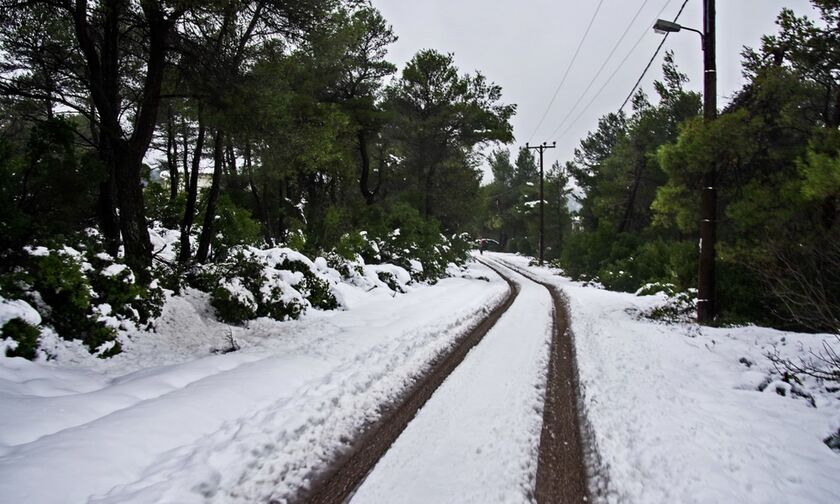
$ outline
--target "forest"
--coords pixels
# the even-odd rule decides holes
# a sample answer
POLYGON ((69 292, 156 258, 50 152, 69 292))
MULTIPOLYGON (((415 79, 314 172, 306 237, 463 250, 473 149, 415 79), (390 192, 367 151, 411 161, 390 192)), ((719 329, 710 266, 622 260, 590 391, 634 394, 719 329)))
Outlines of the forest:
MULTIPOLYGON (((392 263, 410 270, 413 280, 433 282, 447 274, 448 263, 465 261, 477 238, 494 239, 501 250, 533 255, 538 245, 539 169, 529 149, 512 152, 514 104, 505 103, 501 88, 480 72, 462 72, 454 55, 423 48, 400 70, 388 60, 387 50, 398 36, 376 8, 360 0, 155 1, 0 1, 0 293, 7 300, 27 300, 63 338, 78 338, 103 358, 120 351, 110 316, 147 325, 159 314, 165 292, 194 288, 210 293, 219 319, 239 324, 256 317, 295 318, 306 307, 292 301, 265 271, 266 251, 281 247, 324 260, 349 277, 363 263, 392 263), (492 171, 492 182, 481 185, 484 164, 492 171)), ((714 161, 719 177, 718 268, 719 324, 759 323, 776 327, 835 332, 840 328, 840 74, 840 6, 829 0, 813 0, 821 19, 812 20, 785 9, 778 17, 778 31, 743 53, 744 87, 731 98, 713 123, 701 120, 701 95, 684 89, 688 79, 667 55, 653 98, 641 90, 633 97, 631 111, 608 114, 582 139, 571 160, 547 168, 545 201, 547 258, 573 278, 627 292, 657 289, 684 296, 696 287, 700 182, 703 169, 714 161)), ((333 309, 338 303, 305 261, 285 260, 286 269, 302 273, 305 305, 333 309)), ((33 357, 40 330, 18 317, 3 325, 3 336, 19 342, 11 354, 33 357)))
MULTIPOLYGON (((11 299, 43 298, 48 321, 69 338, 79 336, 93 349, 112 337, 97 319, 94 307, 104 302, 145 323, 160 306, 160 288, 179 290, 184 284, 212 290, 219 278, 246 274, 248 262, 241 255, 244 246, 270 247, 282 244, 313 257, 326 254, 337 268, 358 257, 408 266, 416 260, 423 266, 412 269, 420 280, 435 281, 451 261, 464 261, 468 244, 462 233, 474 224, 480 195, 479 149, 489 144, 511 142, 514 105, 503 103, 500 88, 480 73, 461 73, 452 55, 421 49, 400 72, 385 56, 397 36, 379 12, 364 1, 336 0, 185 2, 113 2, 3 2, 0 6, 0 153, 0 248, 3 252, 1 295, 11 299), (169 232, 179 234, 176 257, 166 260, 152 238, 169 232), (122 283, 100 273, 119 262, 122 283)), ((228 313, 248 307, 219 308, 231 294, 217 293, 217 310, 228 313)), ((19 340, 28 329, 9 327, 3 333, 19 340)), ((279 311, 258 300, 260 316, 279 311)), ((255 315, 230 314, 235 322, 255 315)), ((280 307, 281 315, 296 314, 297 310, 280 307)))

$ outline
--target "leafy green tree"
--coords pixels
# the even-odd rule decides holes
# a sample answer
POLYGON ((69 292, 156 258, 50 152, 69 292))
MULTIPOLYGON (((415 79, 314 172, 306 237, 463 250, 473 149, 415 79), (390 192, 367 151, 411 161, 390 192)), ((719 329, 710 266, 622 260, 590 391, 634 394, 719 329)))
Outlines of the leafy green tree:
POLYGON ((698 94, 685 91, 686 76, 678 71, 669 52, 663 66, 664 80, 654 84, 659 100, 653 105, 642 92, 635 96, 632 115, 610 114, 599 120, 598 128, 583 140, 572 161, 566 164, 567 171, 576 181, 582 192, 577 198, 582 206, 578 212, 582 228, 567 235, 560 263, 574 276, 598 277, 607 287, 632 291, 649 281, 679 282, 683 288, 690 287, 682 267, 672 268, 673 259, 678 258, 681 265, 685 247, 681 243, 686 231, 678 231, 665 225, 654 226, 653 203, 667 179, 657 156, 657 149, 677 138, 680 124, 700 113, 700 100, 698 94))
MULTIPOLYGON (((460 75, 451 54, 445 55, 432 50, 423 50, 416 54, 403 70, 401 78, 387 88, 388 104, 395 116, 391 131, 399 146, 404 177, 414 185, 409 191, 409 199, 421 209, 425 217, 440 217, 441 200, 466 196, 471 186, 475 195, 475 185, 447 188, 443 184, 442 170, 463 170, 476 172, 476 163, 469 162, 475 154, 475 147, 492 142, 510 142, 513 138, 509 121, 515 112, 515 106, 501 103, 501 87, 488 82, 480 72, 474 75, 460 75)), ((456 226, 459 220, 448 220, 443 224, 448 227, 456 226)), ((468 182, 470 177, 458 177, 468 182)))

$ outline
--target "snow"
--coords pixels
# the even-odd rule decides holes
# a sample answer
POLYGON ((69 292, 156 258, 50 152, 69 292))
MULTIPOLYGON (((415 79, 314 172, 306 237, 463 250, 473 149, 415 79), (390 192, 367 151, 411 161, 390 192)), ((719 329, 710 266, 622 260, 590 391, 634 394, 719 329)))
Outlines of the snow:
POLYGON ((444 279, 434 286, 412 284, 407 294, 394 297, 388 288, 359 288, 343 283, 336 287, 346 302, 344 311, 308 311, 302 320, 283 322, 260 318, 239 329, 213 321, 207 295, 190 289, 167 300, 155 331, 120 334, 124 352, 105 361, 89 355, 80 342, 65 342, 52 333, 41 337, 54 360, 34 362, 0 356, 0 502, 132 502, 225 503, 281 501, 308 483, 312 473, 346 447, 345 442, 376 417, 379 405, 396 398, 423 368, 503 299, 508 286, 483 266, 472 266, 458 278, 444 279), (224 351, 234 341, 242 350, 216 355, 211 350, 224 351))
POLYGON ((257 307, 257 303, 252 292, 246 288, 239 277, 233 277, 235 278, 223 280, 220 285, 220 287, 228 291, 233 299, 235 299, 240 303, 248 307, 252 310, 256 311, 257 307))
POLYGON ((395 502, 406 503, 445 503, 530 502, 536 478, 536 464, 542 420, 542 407, 552 323, 552 299, 546 289, 515 274, 522 290, 516 301, 434 394, 377 465, 350 501, 354 504, 395 502))
POLYGON ((48 256, 50 252, 46 247, 40 246, 25 246, 24 249, 29 255, 36 257, 41 257, 48 256))
MULTIPOLYGON (((301 260, 329 280, 344 309, 337 311, 310 310, 298 321, 253 320, 241 328, 216 322, 207 294, 191 289, 168 297, 154 332, 133 328, 119 331, 123 352, 107 360, 92 356, 80 341, 67 342, 48 329, 41 332, 42 346, 53 358, 34 362, 0 356, 0 502, 179 503, 218 503, 281 502, 308 485, 317 470, 347 447, 346 442, 376 418, 380 407, 399 396, 425 367, 503 299, 508 286, 488 268, 474 264, 433 286, 411 283, 409 272, 396 266, 355 264, 350 281, 341 281, 323 258, 310 261, 288 250, 264 251, 278 267, 288 260, 301 260), (378 276, 387 272, 406 294, 398 295, 378 276)), ((598 453, 606 502, 771 502, 840 503, 840 455, 823 441, 840 429, 840 389, 804 376, 801 384, 783 380, 766 355, 772 351, 789 360, 804 357, 824 343, 839 346, 833 336, 792 333, 751 326, 711 328, 688 323, 664 324, 643 318, 640 314, 665 303, 666 295, 637 296, 570 281, 547 268, 529 267, 527 258, 487 252, 483 257, 525 268, 560 287, 569 299, 588 432, 598 453)), ((516 275, 523 289, 517 301, 424 406, 354 495, 352 502, 526 502, 532 500, 551 322, 551 300, 546 290, 516 275)), ((0 298, 0 323, 18 317, 35 324, 41 319, 29 303, 0 298)), ((173 256, 177 235, 157 229, 151 239, 164 258, 173 256)), ((279 269, 275 282, 297 283, 300 275, 279 269)), ((97 311, 106 318, 111 308, 101 304, 97 311)))
MULTIPOLYGON (((662 502, 763 502, 840 503, 840 454, 829 449, 823 440, 840 429, 840 397, 836 388, 806 378, 801 388, 813 397, 815 407, 807 399, 779 392, 790 388, 775 371, 766 354, 777 349, 783 358, 797 358, 821 347, 823 341, 838 345, 833 336, 792 333, 752 326, 720 328, 701 327, 690 323, 667 325, 640 318, 639 313, 664 303, 664 296, 637 296, 588 287, 557 275, 553 270, 531 267, 531 271, 562 288, 569 300, 585 410, 608 482, 607 502, 657 503, 662 502)), ((494 256, 527 269, 529 259, 507 255, 494 256)))
POLYGON ((424 271, 422 263, 419 261, 414 259, 410 259, 409 262, 412 271, 415 272, 421 273, 424 271))
MULTIPOLYGON (((129 268, 124 264, 111 264, 102 270, 101 275, 108 277, 113 277, 119 275, 129 268)), ((130 282, 129 283, 133 282, 133 280, 130 282)))
POLYGON ((41 323, 41 316, 30 304, 22 300, 8 300, 0 295, 0 329, 10 320, 18 318, 32 325, 36 326, 41 323))

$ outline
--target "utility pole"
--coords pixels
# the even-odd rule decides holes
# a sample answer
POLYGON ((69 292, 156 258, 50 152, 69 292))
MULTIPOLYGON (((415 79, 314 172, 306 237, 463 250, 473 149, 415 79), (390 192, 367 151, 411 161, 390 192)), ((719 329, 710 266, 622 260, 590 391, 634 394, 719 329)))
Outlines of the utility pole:
MULTIPOLYGON (((707 167, 702 178, 700 217, 700 246, 698 276, 697 319, 699 323, 704 324, 713 321, 717 311, 716 300, 716 256, 717 190, 716 186, 717 164, 717 152, 713 152, 711 165, 707 167)), ((703 31, 679 25, 676 21, 658 20, 653 29, 659 33, 679 32, 684 29, 698 33, 701 37, 704 59, 704 121, 708 123, 715 120, 717 115, 717 90, 716 67, 715 4, 714 0, 703 0, 704 16, 703 31)))
MULTIPOLYGON (((717 175, 716 156, 713 156, 712 164, 703 175, 701 201, 700 244, 700 252, 698 278, 697 318, 699 323, 707 323, 712 321, 716 314, 716 270, 715 266, 717 189, 716 184, 717 175)), ((716 92, 717 94, 716 71, 715 0, 704 0, 704 26, 703 41, 704 63, 704 120, 709 123, 717 117, 716 92)))
POLYGON ((535 146, 531 146, 526 142, 526 149, 539 150, 540 168, 540 189, 539 194, 540 200, 539 204, 540 212, 539 241, 539 265, 542 266, 544 261, 544 172, 543 163, 544 151, 547 149, 551 149, 556 147, 556 142, 553 142, 550 146, 544 141, 541 145, 535 146))

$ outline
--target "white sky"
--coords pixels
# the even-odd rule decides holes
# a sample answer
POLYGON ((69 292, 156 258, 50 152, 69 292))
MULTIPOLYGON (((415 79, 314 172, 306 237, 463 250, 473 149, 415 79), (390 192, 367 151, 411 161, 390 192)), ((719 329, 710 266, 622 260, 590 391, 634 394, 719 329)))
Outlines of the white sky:
MULTIPOLYGON (((391 49, 389 59, 401 68, 420 49, 428 48, 454 53, 456 65, 464 72, 479 70, 502 87, 504 102, 518 104, 518 111, 512 122, 516 139, 512 151, 527 142, 557 141, 557 149, 546 151, 546 168, 556 159, 566 161, 584 134, 595 127, 600 116, 618 109, 662 38, 650 28, 664 6, 661 18, 673 19, 683 0, 605 0, 570 74, 539 131, 531 137, 550 101, 598 4, 597 0, 421 0, 372 0, 401 38, 391 49), (628 34, 569 120, 584 112, 570 129, 567 124, 555 133, 629 24, 628 34), (588 110, 584 108, 641 37, 641 42, 588 110), (642 12, 631 26, 630 21, 643 4, 642 12), (567 135, 559 135, 568 128, 567 135)), ((782 7, 789 7, 798 13, 812 13, 808 0, 717 0, 717 51, 719 108, 742 84, 740 51, 744 45, 758 47, 761 35, 776 32, 775 19, 782 7)), ((678 66, 691 79, 689 89, 702 90, 702 57, 699 35, 684 31, 672 34, 642 84, 649 96, 654 93, 650 82, 659 76, 664 49, 673 49, 678 66)), ((689 0, 679 23, 702 30, 702 0, 689 0)))

